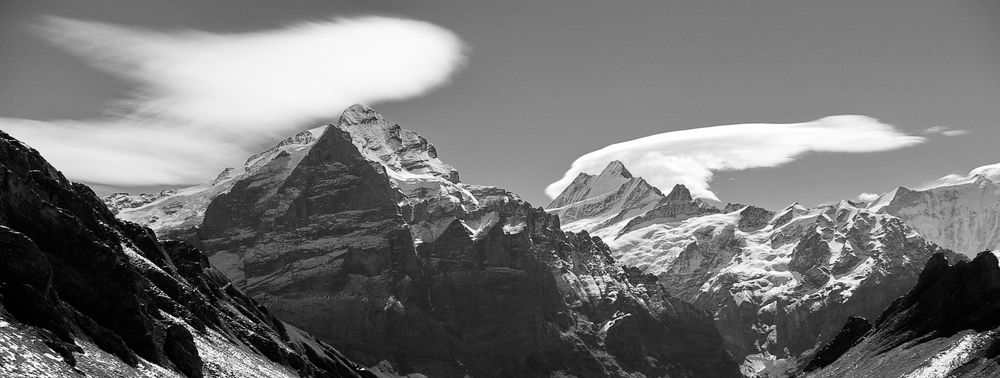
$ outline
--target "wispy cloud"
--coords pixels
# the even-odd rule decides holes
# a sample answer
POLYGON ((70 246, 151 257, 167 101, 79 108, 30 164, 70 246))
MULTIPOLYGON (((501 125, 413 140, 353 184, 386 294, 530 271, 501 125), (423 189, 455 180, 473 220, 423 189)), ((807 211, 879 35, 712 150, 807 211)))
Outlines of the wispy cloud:
POLYGON ((97 123, 71 120, 39 121, 5 118, 0 118, 0 127, 39 151, 53 165, 75 180, 114 186, 159 185, 183 184, 202 181, 219 173, 219 167, 233 162, 232 158, 246 156, 246 151, 235 144, 222 142, 212 137, 204 138, 198 136, 195 130, 153 124, 142 127, 118 121, 97 123))
POLYGON ((967 130, 957 129, 953 129, 947 126, 934 126, 924 130, 923 134, 927 134, 929 135, 934 134, 938 134, 950 137, 968 134, 970 132, 967 130))
POLYGON ((584 155, 577 159, 563 177, 546 188, 546 194, 553 198, 566 188, 579 173, 597 173, 613 160, 621 160, 633 174, 641 176, 657 187, 666 188, 678 183, 687 186, 696 197, 719 200, 709 187, 715 172, 743 170, 752 168, 773 167, 790 162, 808 152, 862 153, 892 150, 915 145, 926 141, 924 137, 908 135, 873 118, 856 115, 842 115, 823 118, 812 122, 792 124, 744 124, 709 127, 663 133, 611 145, 584 155))
POLYGON ((327 21, 302 23, 275 30, 234 34, 223 34, 192 30, 162 32, 95 22, 49 17, 33 27, 39 35, 76 55, 95 68, 128 80, 136 85, 128 97, 111 102, 106 119, 43 122, 0 118, 0 127, 37 148, 74 179, 113 185, 151 185, 192 183, 206 179, 205 169, 215 173, 223 162, 246 156, 246 148, 293 132, 307 123, 335 119, 343 109, 354 103, 372 103, 410 98, 447 83, 451 75, 464 64, 464 45, 458 37, 446 29, 425 22, 383 17, 340 18, 327 21))

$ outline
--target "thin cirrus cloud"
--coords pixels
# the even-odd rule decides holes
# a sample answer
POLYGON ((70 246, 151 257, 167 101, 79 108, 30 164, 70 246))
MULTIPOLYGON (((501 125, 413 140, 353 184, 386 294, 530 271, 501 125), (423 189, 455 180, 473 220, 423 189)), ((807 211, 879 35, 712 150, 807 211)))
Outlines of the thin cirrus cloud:
POLYGON ((668 188, 675 184, 684 184, 695 197, 718 200, 709 185, 715 172, 744 170, 753 168, 774 167, 790 162, 808 152, 859 153, 886 151, 912 146, 927 141, 924 137, 908 135, 871 117, 856 115, 841 115, 826 117, 815 121, 793 124, 743 124, 708 127, 662 133, 611 145, 584 155, 577 159, 561 179, 549 185, 545 191, 553 199, 581 173, 599 173, 610 161, 619 160, 635 175, 640 176, 659 188, 668 188))
POLYGON ((930 135, 934 134, 938 134, 949 137, 964 135, 968 134, 970 131, 959 129, 953 129, 947 126, 933 126, 923 131, 923 134, 928 134, 930 135))
POLYGON ((355 103, 374 103, 414 97, 448 83, 451 76, 464 65, 466 48, 460 38, 442 27, 421 21, 375 16, 301 23, 274 30, 225 34, 191 30, 165 32, 50 16, 32 27, 39 36, 78 56, 94 68, 122 78, 135 85, 125 98, 110 102, 105 119, 38 121, 0 118, 0 128, 34 146, 73 179, 101 184, 123 186, 188 184, 205 180, 211 174, 247 155, 251 147, 290 134, 310 122, 335 119, 345 108, 355 103))

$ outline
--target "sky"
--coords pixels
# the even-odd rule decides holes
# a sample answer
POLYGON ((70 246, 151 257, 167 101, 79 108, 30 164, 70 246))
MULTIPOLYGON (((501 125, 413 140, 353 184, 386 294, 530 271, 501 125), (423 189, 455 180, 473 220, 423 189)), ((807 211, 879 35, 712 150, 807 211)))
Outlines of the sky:
POLYGON ((58 160, 84 166, 72 169, 100 190, 150 190, 213 175, 242 153, 267 148, 282 136, 332 121, 349 100, 363 99, 390 120, 422 134, 435 145, 441 159, 459 169, 464 182, 502 186, 541 207, 549 201, 546 188, 578 170, 592 172, 607 159, 622 158, 628 167, 664 188, 674 181, 703 185, 702 197, 779 208, 795 201, 809 205, 912 186, 1000 161, 995 144, 1000 135, 1000 3, 992 0, 748 1, 396 1, 196 1, 92 0, 38 1, 3 0, 0 11, 0 129, 43 142, 35 146, 61 170, 58 160), (283 73, 242 80, 232 69, 283 73), (698 148, 684 141, 695 134, 698 148))

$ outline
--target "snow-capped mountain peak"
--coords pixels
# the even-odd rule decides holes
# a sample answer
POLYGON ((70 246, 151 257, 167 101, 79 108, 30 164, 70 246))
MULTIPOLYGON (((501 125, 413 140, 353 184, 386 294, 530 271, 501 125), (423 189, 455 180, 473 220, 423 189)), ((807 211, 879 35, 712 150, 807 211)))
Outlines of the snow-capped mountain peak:
POLYGON ((617 190, 634 178, 622 162, 616 160, 611 162, 597 175, 593 175, 585 173, 580 173, 568 187, 556 198, 548 205, 549 209, 559 208, 567 205, 604 195, 617 190))
POLYGON ((458 171, 451 166, 444 163, 438 158, 436 148, 414 131, 403 129, 398 124, 390 124, 378 113, 368 106, 357 104, 344 111, 336 127, 349 132, 353 142, 369 160, 381 163, 392 178, 403 181, 420 176, 441 178, 454 183, 459 183, 458 171))
MULTIPOLYGON (((612 161, 597 175, 582 173, 547 207, 547 211, 559 216, 563 229, 567 231, 587 231, 606 240, 612 239, 632 219, 666 203, 676 203, 672 201, 663 202, 668 198, 661 191, 640 177, 634 177, 620 161, 612 161)), ((691 194, 682 185, 672 191, 675 200, 691 194)))
POLYGON ((624 165, 621 161, 615 160, 607 165, 598 176, 598 180, 605 178, 620 178, 629 179, 633 178, 631 173, 624 165))

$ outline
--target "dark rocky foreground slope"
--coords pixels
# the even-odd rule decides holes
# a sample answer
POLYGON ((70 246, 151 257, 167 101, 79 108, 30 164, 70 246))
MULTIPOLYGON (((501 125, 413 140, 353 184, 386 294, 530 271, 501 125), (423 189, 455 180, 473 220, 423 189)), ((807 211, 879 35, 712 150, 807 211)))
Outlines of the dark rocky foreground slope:
POLYGON ((928 261, 915 286, 905 295, 893 302, 881 315, 872 329, 839 356, 825 356, 826 360, 811 365, 821 369, 811 372, 810 377, 854 377, 858 376, 899 377, 994 377, 1000 375, 1000 267, 994 253, 982 252, 972 262, 960 261, 951 266, 943 255, 937 254, 928 261), (831 357, 839 357, 830 364, 831 357))
POLYGON ((210 266, 204 254, 181 242, 159 242, 150 229, 118 220, 87 186, 70 182, 32 149, 0 131, 0 362, 0 377, 77 376, 221 376, 244 377, 317 376, 354 377, 372 375, 333 349, 294 327, 287 326, 233 286, 220 272, 210 266))
POLYGON ((563 233, 557 218, 499 188, 461 184, 456 170, 438 160, 435 148, 417 134, 390 124, 368 107, 354 106, 346 111, 338 124, 328 126, 307 148, 269 155, 271 160, 246 169, 228 191, 214 198, 205 211, 202 226, 182 234, 210 254, 210 260, 249 294, 266 304, 277 316, 312 333, 343 350, 351 358, 367 365, 388 361, 401 372, 419 372, 434 376, 630 376, 726 377, 740 374, 725 350, 709 314, 668 294, 653 277, 621 269, 604 243, 584 233, 563 233))

